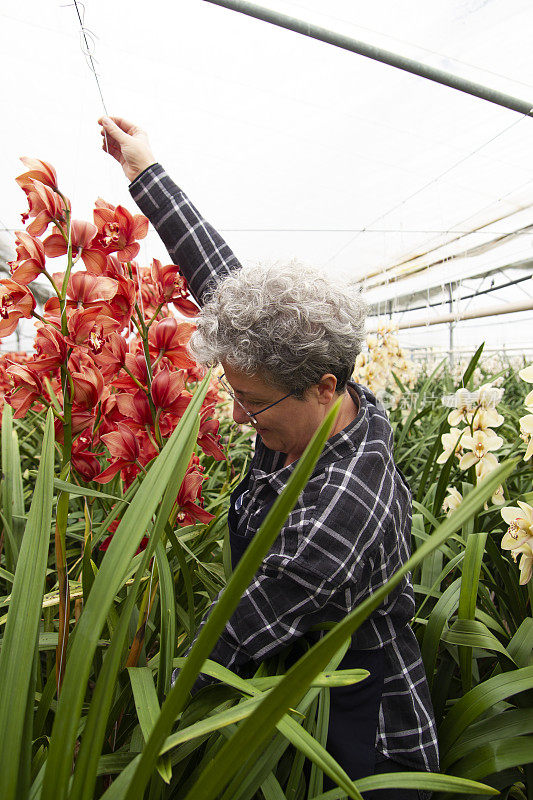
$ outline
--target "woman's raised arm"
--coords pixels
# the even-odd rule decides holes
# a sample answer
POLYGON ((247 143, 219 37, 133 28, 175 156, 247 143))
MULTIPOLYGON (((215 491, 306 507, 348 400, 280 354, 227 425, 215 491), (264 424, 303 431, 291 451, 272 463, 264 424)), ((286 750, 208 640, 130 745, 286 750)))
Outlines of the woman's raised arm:
POLYGON ((179 265, 193 295, 200 305, 204 303, 206 293, 231 271, 240 267, 240 263, 229 246, 216 230, 207 222, 181 189, 167 174, 161 165, 156 162, 150 147, 147 134, 134 124, 120 117, 104 117, 99 120, 102 127, 103 149, 118 161, 130 183, 130 193, 141 210, 154 226, 165 245, 173 262, 179 265))

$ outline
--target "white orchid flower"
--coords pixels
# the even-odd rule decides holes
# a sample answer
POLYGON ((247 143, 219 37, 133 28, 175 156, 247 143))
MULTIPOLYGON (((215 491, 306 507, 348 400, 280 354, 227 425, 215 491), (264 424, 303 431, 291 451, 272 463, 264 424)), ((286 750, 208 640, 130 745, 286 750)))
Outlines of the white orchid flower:
POLYGON ((475 465, 487 456, 492 451, 498 450, 503 445, 503 439, 489 429, 489 431, 479 430, 474 431, 473 435, 464 434, 461 440, 461 444, 464 450, 472 451, 464 454, 461 458, 459 465, 461 469, 466 469, 475 465))
POLYGON ((448 516, 459 506, 463 499, 461 493, 454 487, 448 487, 448 493, 444 499, 442 506, 443 511, 445 511, 448 516))
POLYGON ((533 363, 527 367, 519 371, 519 375, 522 380, 529 383, 533 383, 533 363))
POLYGON ((476 411, 467 413, 467 418, 468 424, 472 425, 473 430, 487 430, 501 425, 504 421, 504 417, 493 408, 485 407, 479 407, 476 411))
POLYGON ((444 449, 437 459, 437 463, 445 463, 448 459, 452 451, 454 451, 458 454, 462 453, 462 444, 459 440, 464 431, 458 428, 451 428, 449 432, 442 435, 441 440, 444 449))
POLYGON ((495 505, 502 505, 505 503, 505 499, 503 486, 504 485, 500 484, 493 494, 491 498, 491 502, 495 505))
POLYGON ((470 393, 466 388, 461 388, 455 392, 455 407, 448 416, 448 423, 453 427, 466 420, 466 415, 470 407, 470 393))
POLYGON ((497 388, 490 384, 484 384, 478 388, 478 404, 485 409, 492 409, 500 402, 503 395, 503 389, 497 388))
POLYGON ((499 463, 498 459, 491 452, 487 452, 484 457, 477 462, 475 466, 475 470, 478 481, 482 480, 485 477, 497 467, 499 463))
POLYGON ((526 452, 524 456, 524 461, 528 461, 533 454, 533 414, 528 414, 521 418, 520 419, 521 438, 526 442, 527 446, 526 452))
POLYGON ((530 580, 533 568, 533 508, 528 504, 518 500, 518 507, 505 507, 501 509, 501 514, 504 520, 509 526, 508 530, 502 539, 501 544, 502 549, 510 551, 515 562, 520 555, 520 584, 524 585, 530 580))

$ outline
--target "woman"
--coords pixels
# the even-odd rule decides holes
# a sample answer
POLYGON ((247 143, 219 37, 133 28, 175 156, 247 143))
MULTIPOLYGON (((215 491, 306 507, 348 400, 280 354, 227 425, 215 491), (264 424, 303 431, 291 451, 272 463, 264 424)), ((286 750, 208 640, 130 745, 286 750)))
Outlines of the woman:
MULTIPOLYGON (((408 558, 411 517, 411 494, 392 457, 392 433, 385 413, 368 390, 349 380, 360 349, 365 307, 356 289, 336 285, 323 272, 298 265, 241 268, 230 248, 153 158, 145 133, 125 120, 103 118, 104 149, 118 160, 128 178, 132 196, 157 229, 174 263, 178 263, 202 309, 190 349, 201 363, 221 363, 234 401, 234 421, 251 423, 258 433, 251 469, 233 494, 228 518, 233 565, 240 558, 316 430, 338 397, 342 397, 339 416, 310 480, 227 625, 210 658, 236 671, 278 652, 305 635, 318 623, 340 620, 361 601, 382 586, 408 558)), ((384 771, 438 770, 438 754, 432 708, 418 645, 409 624, 415 610, 411 581, 406 577, 354 636, 341 668, 369 668, 370 677, 355 686, 332 690, 328 749, 353 779, 384 771)), ((423 794, 404 790, 366 793, 373 800, 410 800, 423 794)))

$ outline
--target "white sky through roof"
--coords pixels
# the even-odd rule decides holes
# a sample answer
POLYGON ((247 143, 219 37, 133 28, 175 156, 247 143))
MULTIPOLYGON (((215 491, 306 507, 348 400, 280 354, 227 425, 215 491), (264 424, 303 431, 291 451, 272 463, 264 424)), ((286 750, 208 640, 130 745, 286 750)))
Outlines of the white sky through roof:
MULTIPOLYGON (((532 119, 362 57, 198 0, 152 3, 85 0, 85 25, 94 35, 94 55, 108 112, 128 117, 148 129, 155 154, 212 223, 222 231, 242 261, 299 259, 360 277, 452 239, 457 234, 533 204, 532 119)), ((41 157, 56 166, 62 190, 71 198, 75 216, 88 219, 96 196, 134 209, 120 168, 101 152, 96 120, 103 110, 96 83, 80 47, 80 32, 74 6, 49 0, 3 1, 0 13, 0 50, 4 74, 0 211, 0 228, 17 229, 26 200, 13 180, 22 170, 19 155, 41 157)), ((533 102, 533 4, 528 0, 378 0, 296 0, 264 4, 533 102)), ((533 313, 465 323, 465 341, 474 346, 485 338, 495 347, 525 342, 533 313)), ((401 333, 406 344, 448 339, 442 327, 401 333)), ((153 232, 142 246, 140 259, 169 258, 153 232)), ((505 303, 532 293, 528 282, 502 296, 505 303)), ((531 235, 522 235, 515 247, 525 258, 533 252, 531 235)), ((481 232, 472 238, 484 243, 488 234, 481 232)))

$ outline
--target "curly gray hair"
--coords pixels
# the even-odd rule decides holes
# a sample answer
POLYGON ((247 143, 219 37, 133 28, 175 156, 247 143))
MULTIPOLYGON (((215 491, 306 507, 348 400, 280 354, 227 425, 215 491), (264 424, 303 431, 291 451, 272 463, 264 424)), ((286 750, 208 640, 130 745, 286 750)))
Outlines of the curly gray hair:
POLYGON ((356 356, 360 353, 366 309, 360 290, 355 284, 328 277, 322 270, 292 262, 286 265, 261 265, 247 266, 233 272, 218 284, 200 314, 189 347, 197 361, 204 364, 227 363, 245 374, 258 375, 268 383, 289 391, 300 397, 327 372, 337 377, 337 392, 343 391, 354 367, 356 356))

